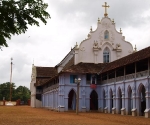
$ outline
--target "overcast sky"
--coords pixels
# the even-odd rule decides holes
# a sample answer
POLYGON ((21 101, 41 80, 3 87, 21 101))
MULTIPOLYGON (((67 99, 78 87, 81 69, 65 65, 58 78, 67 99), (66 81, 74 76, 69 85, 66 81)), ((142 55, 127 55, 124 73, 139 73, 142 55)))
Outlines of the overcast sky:
POLYGON ((30 87, 32 63, 34 59, 34 65, 37 66, 51 67, 57 65, 77 42, 80 43, 84 39, 86 39, 92 25, 94 31, 97 26, 97 22, 98 16, 101 20, 104 15, 104 8, 102 6, 106 1, 110 7, 108 10, 108 17, 115 20, 116 25, 116 29, 119 31, 120 28, 122 28, 123 35, 125 36, 125 40, 131 42, 133 46, 137 45, 137 49, 140 50, 146 47, 150 46, 150 0, 88 0, 43 0, 49 5, 47 11, 50 13, 51 17, 48 21, 47 25, 40 23, 40 27, 30 26, 26 33, 18 36, 12 36, 11 40, 8 40, 9 47, 1 49, 4 51, 0 51, 0 84, 6 82, 10 82, 10 58, 13 57, 13 74, 12 81, 18 86, 23 86, 30 87))

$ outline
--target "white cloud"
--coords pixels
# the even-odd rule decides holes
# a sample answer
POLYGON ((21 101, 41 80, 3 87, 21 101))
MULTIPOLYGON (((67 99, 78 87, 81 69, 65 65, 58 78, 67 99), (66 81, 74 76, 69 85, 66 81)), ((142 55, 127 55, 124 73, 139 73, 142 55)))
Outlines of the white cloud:
MULTIPOLYGON (((17 86, 22 85, 29 87, 30 83, 31 71, 33 60, 34 58, 34 64, 38 66, 54 66, 59 63, 75 44, 76 42, 80 43, 84 39, 86 38, 91 26, 93 27, 93 31, 97 26, 97 21, 98 17, 101 19, 104 13, 104 8, 102 8, 103 3, 104 5, 105 0, 70 0, 45 0, 49 5, 48 10, 51 16, 51 19, 49 19, 47 25, 40 23, 40 27, 33 26, 29 26, 28 31, 24 34, 17 36, 13 36, 11 40, 8 41, 9 47, 7 48, 3 48, 3 51, 0 51, 0 83, 8 82, 10 79, 10 58, 12 57, 14 58, 13 63, 14 61, 13 70, 13 81, 17 86)), ((132 46, 137 45, 138 50, 146 47, 150 45, 149 39, 150 39, 149 33, 150 31, 149 21, 150 17, 150 10, 149 8, 150 4, 149 0, 140 1, 134 0, 130 1, 124 0, 107 0, 107 2, 110 7, 108 10, 108 16, 114 19, 116 24, 116 28, 119 32, 119 28, 122 28, 124 37, 130 42, 134 45, 132 46)))

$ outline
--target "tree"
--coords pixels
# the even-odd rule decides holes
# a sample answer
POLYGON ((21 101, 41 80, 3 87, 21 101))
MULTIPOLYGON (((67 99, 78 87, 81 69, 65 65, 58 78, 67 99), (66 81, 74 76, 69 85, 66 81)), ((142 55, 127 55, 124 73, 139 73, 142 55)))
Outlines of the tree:
MULTIPOLYGON (((0 84, 0 100, 3 100, 3 97, 5 97, 5 100, 10 100, 10 82, 5 82, 7 83, 0 84)), ((11 87, 12 93, 12 97, 14 97, 15 93, 15 83, 12 83, 11 87)))
POLYGON ((43 0, 0 0, 0 47, 3 46, 7 47, 8 45, 6 39, 11 39, 11 36, 16 34, 18 35, 27 31, 28 27, 28 25, 34 25, 39 26, 39 21, 37 20, 41 20, 45 25, 47 23, 46 19, 50 18, 50 16, 48 12, 46 12, 46 8, 48 7, 48 4, 44 3, 43 0))
POLYGON ((27 103, 28 99, 30 99, 30 91, 27 87, 23 86, 19 86, 17 89, 16 87, 14 99, 17 99, 15 100, 20 99, 22 101, 24 101, 24 103, 27 103))
MULTIPOLYGON (((15 101, 19 99, 25 103, 27 104, 28 99, 30 99, 30 91, 27 87, 23 86, 20 86, 16 88, 15 83, 12 83, 11 87, 12 93, 12 99, 10 100, 15 101)), ((3 97, 5 97, 5 100, 9 101, 10 99, 10 82, 5 82, 7 83, 0 84, 0 100, 3 100, 3 97)))

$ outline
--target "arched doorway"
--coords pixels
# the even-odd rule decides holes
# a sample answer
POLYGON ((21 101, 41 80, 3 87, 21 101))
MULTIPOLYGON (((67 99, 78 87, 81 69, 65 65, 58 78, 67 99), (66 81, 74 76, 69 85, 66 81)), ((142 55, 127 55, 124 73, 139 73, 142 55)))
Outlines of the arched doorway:
POLYGON ((141 84, 139 88, 139 114, 140 116, 144 116, 144 112, 146 108, 146 103, 145 92, 146 92, 145 88, 143 84, 141 84))
POLYGON ((94 89, 91 93, 90 98, 90 110, 98 110, 98 95, 94 89))
POLYGON ((75 110, 76 108, 76 94, 74 90, 73 89, 69 92, 68 99, 68 110, 75 110))
POLYGON ((113 103, 113 93, 111 88, 110 90, 110 113, 112 113, 113 103))
POLYGON ((132 114, 131 109, 132 111, 133 105, 132 94, 132 90, 130 86, 128 88, 128 115, 131 115, 132 114))
POLYGON ((122 103, 122 95, 120 87, 118 90, 118 110, 119 108, 118 113, 120 114, 121 113, 122 103))

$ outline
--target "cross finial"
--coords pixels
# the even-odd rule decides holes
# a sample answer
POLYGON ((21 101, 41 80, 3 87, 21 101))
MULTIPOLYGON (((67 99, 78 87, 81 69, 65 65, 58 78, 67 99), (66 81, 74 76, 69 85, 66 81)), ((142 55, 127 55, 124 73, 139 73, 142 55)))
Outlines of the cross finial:
POLYGON ((101 6, 104 7, 105 7, 105 11, 104 16, 107 17, 108 16, 107 11, 107 6, 109 8, 111 6, 107 5, 107 2, 104 3, 106 4, 101 6))

